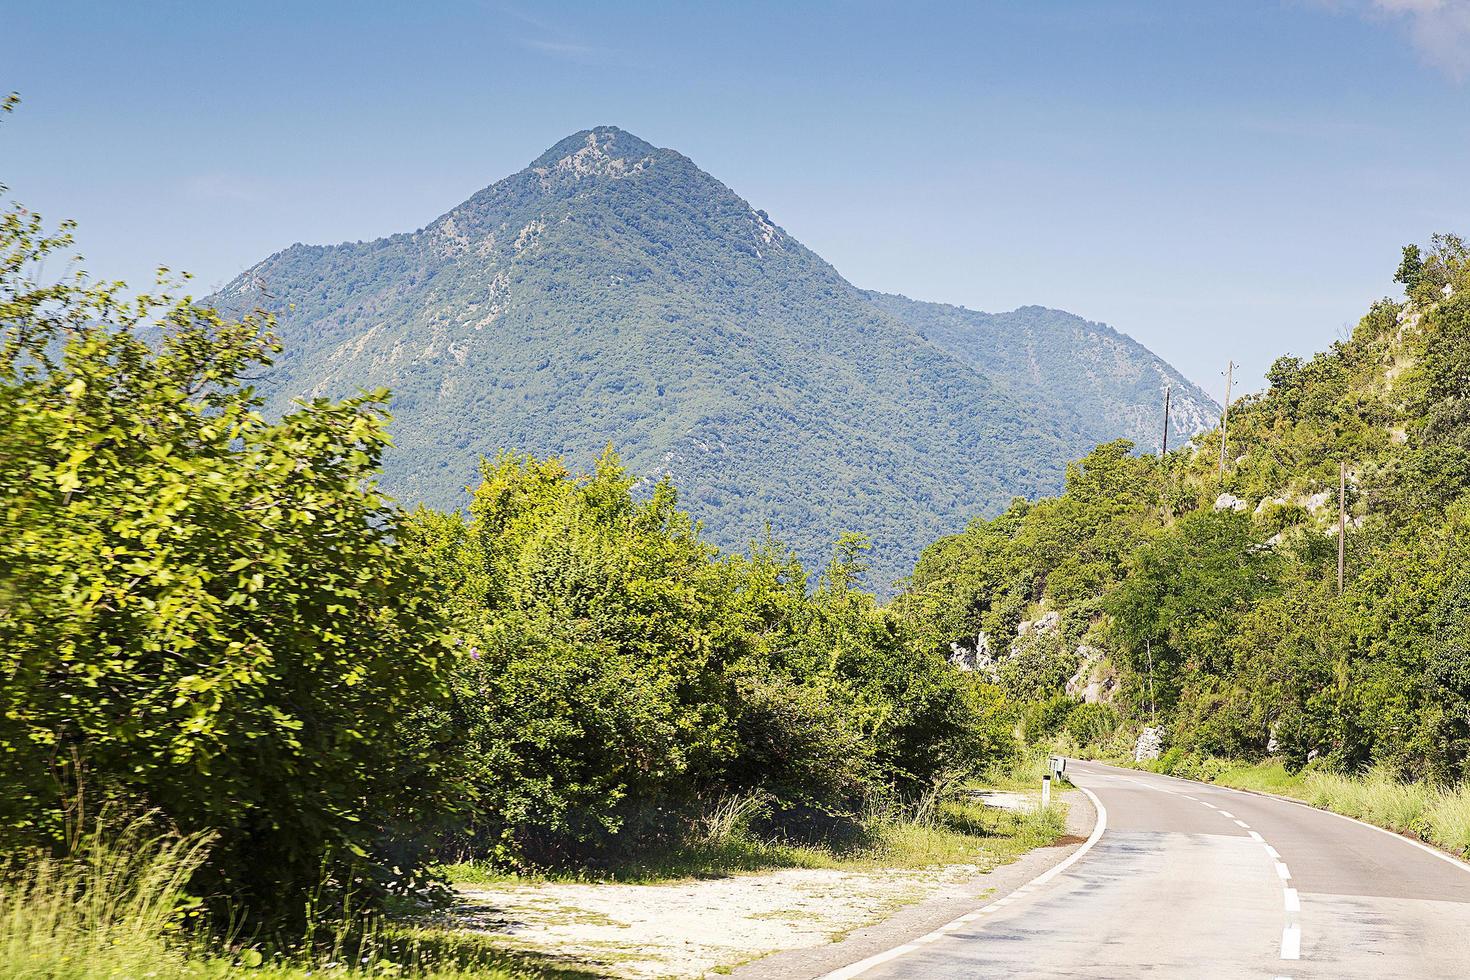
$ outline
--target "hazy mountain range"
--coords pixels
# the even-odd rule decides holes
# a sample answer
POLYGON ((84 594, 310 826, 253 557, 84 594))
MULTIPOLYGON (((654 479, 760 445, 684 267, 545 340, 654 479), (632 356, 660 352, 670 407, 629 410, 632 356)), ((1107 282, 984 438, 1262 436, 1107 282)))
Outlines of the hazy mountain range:
POLYGON ((875 539, 873 584, 881 588, 908 570, 921 545, 1018 496, 1056 490, 1066 462, 1103 440, 1124 436, 1156 446, 1165 385, 1174 386, 1173 422, 1180 439, 1210 424, 1218 410, 1209 398, 1146 348, 1103 325, 1037 306, 995 315, 864 291, 689 159, 609 126, 568 136, 518 173, 500 180, 418 231, 334 246, 295 245, 250 268, 212 299, 230 311, 261 305, 277 311, 285 351, 263 385, 271 412, 285 412, 293 398, 391 388, 395 446, 385 462, 384 486, 402 501, 463 506, 480 457, 504 448, 561 456, 583 468, 611 441, 634 473, 652 479, 668 473, 715 542, 739 548, 770 526, 814 564, 841 530, 864 530, 875 539))

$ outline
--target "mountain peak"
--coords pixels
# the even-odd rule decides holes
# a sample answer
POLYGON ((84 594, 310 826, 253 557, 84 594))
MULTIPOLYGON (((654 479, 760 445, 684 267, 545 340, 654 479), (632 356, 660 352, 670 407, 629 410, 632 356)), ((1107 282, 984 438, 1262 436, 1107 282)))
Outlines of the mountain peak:
POLYGON ((566 458, 572 468, 587 467, 610 440, 619 448, 630 473, 651 480, 670 473, 717 543, 736 548, 761 537, 767 525, 783 528, 789 544, 815 563, 839 528, 871 532, 881 582, 906 572, 921 542, 959 529, 976 511, 999 511, 1016 495, 1052 492, 1062 483, 1063 460, 1083 454, 1103 437, 1154 429, 1160 393, 1144 352, 1100 346, 1093 336, 1033 323, 949 322, 962 311, 948 309, 932 331, 921 311, 886 309, 689 158, 607 125, 562 138, 525 169, 490 185, 419 231, 373 242, 281 252, 238 279, 219 300, 228 310, 247 306, 268 281, 285 351, 260 387, 269 414, 285 413, 298 397, 333 396, 381 386, 394 390, 395 449, 384 457, 383 486, 404 500, 458 508, 480 460, 504 447, 566 458))
POLYGON ((576 174, 597 173, 630 169, 657 152, 657 148, 643 140, 615 126, 603 125, 575 133, 559 141, 529 165, 532 171, 558 171, 576 174))

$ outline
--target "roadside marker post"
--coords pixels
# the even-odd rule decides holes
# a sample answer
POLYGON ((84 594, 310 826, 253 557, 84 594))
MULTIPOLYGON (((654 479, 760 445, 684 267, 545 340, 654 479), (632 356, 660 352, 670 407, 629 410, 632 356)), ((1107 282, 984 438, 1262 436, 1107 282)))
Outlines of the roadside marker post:
POLYGON ((1043 808, 1049 807, 1053 780, 1063 779, 1066 768, 1066 757, 1050 756, 1048 760, 1048 774, 1043 776, 1041 804, 1043 808))

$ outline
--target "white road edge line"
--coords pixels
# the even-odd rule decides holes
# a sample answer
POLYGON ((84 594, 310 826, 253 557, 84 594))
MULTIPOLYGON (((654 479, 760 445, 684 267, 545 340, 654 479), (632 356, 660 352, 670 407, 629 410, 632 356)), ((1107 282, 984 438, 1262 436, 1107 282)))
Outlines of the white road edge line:
MULTIPOLYGON (((881 964, 912 952, 924 944, 938 939, 948 930, 972 920, 963 916, 922 937, 900 946, 879 953, 824 975, 817 980, 850 980, 881 964)), ((1076 787, 1088 797, 1095 809, 1096 821, 1087 841, 1076 851, 1060 863, 1022 886, 1028 888, 1046 883, 1072 866, 1096 844, 1105 831, 1107 822, 1107 811, 1099 798, 1091 791, 1083 787, 1076 787)), ((996 907, 1010 901, 1011 895, 990 904, 996 907)))

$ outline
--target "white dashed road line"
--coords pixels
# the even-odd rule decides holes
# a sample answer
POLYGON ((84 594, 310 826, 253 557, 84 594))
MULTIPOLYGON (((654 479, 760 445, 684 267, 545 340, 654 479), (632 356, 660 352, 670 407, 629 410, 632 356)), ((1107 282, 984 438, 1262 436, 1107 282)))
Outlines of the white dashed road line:
POLYGON ((1274 862, 1276 872, 1283 885, 1283 905, 1286 916, 1282 934, 1280 958, 1284 960, 1298 960, 1301 955, 1301 930, 1297 919, 1301 908, 1298 890, 1290 886, 1291 874, 1287 865, 1280 860, 1281 854, 1265 840, 1260 833, 1251 829, 1248 823, 1235 817, 1233 813, 1219 808, 1208 802, 1184 796, 1214 810, 1223 817, 1230 819, 1239 827, 1247 831, 1252 840, 1263 845, 1267 854, 1274 862))
POLYGON ((1300 958, 1300 943, 1301 939, 1300 928, 1297 924, 1288 924, 1283 930, 1281 949, 1281 960, 1296 960, 1300 958))

